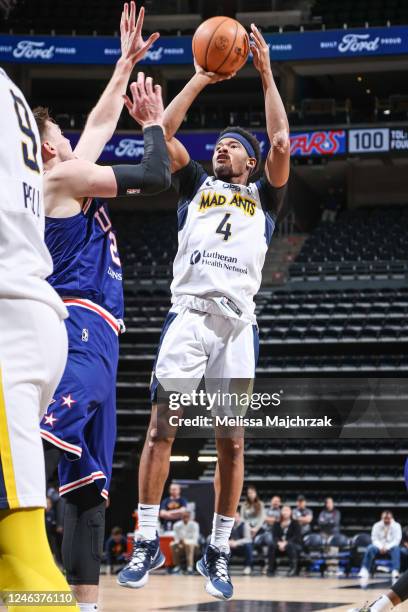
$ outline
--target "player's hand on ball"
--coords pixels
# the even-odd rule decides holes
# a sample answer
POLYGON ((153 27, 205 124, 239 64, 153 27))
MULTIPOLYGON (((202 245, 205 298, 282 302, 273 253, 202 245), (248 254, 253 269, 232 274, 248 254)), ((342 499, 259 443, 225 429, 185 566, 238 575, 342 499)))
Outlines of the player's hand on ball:
POLYGON ((255 24, 251 24, 250 42, 250 46, 253 56, 253 62, 256 69, 261 73, 263 73, 271 70, 270 57, 269 48, 264 38, 258 29, 255 24))
POLYGON ((236 73, 228 74, 229 75, 212 72, 208 72, 203 69, 194 58, 194 65, 196 74, 206 77, 208 80, 209 84, 213 84, 219 82, 230 79, 234 77, 236 73))
POLYGON ((140 10, 136 22, 136 6, 133 0, 130 3, 130 12, 128 3, 124 4, 120 25, 121 41, 122 58, 131 61, 133 65, 140 61, 146 54, 149 49, 160 36, 158 32, 153 33, 146 41, 143 40, 142 31, 145 10, 143 6, 140 10))
POLYGON ((130 86, 132 100, 128 96, 124 96, 124 103, 130 114, 142 127, 147 127, 150 125, 162 125, 164 109, 161 89, 160 85, 153 85, 153 81, 151 77, 145 78, 144 72, 139 72, 137 82, 133 82, 130 86))

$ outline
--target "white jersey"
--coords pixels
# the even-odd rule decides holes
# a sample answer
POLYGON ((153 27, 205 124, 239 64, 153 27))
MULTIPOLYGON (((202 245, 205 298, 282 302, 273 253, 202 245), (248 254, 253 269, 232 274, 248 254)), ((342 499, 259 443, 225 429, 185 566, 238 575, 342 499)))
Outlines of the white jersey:
POLYGON ((174 183, 181 196, 178 213, 179 221, 178 250, 173 267, 174 279, 171 287, 173 304, 240 319, 247 322, 256 322, 254 297, 260 288, 265 257, 275 225, 274 219, 267 210, 267 205, 274 206, 278 192, 284 195, 284 188, 275 189, 263 178, 256 182, 245 185, 227 183, 209 176, 198 163, 190 161, 189 165, 176 174, 174 183))
POLYGON ((43 201, 41 147, 38 130, 32 113, 21 91, 8 77, 4 71, 0 69, 0 213, 0 298, 18 298, 38 300, 52 306, 63 319, 67 316, 67 312, 61 300, 45 279, 52 273, 52 260, 44 242, 44 214, 43 201))

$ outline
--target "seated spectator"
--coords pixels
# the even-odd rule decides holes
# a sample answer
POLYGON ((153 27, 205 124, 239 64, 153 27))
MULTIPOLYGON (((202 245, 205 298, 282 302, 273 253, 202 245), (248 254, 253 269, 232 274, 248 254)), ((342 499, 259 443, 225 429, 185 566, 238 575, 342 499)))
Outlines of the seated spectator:
POLYGON ((243 573, 247 575, 251 574, 253 565, 253 544, 251 536, 250 527, 248 523, 242 519, 240 512, 237 511, 235 515, 235 520, 230 537, 229 544, 232 556, 244 556, 244 568, 243 573))
POLYGON ((301 529, 301 533, 302 537, 306 535, 311 532, 311 525, 313 518, 313 511, 307 507, 306 498, 302 495, 298 495, 296 503, 296 507, 293 511, 292 518, 299 523, 301 529))
POLYGON ((298 564, 299 554, 302 548, 301 531, 300 524, 296 521, 292 520, 292 512, 290 506, 283 506, 281 512, 281 518, 279 522, 275 522, 272 529, 273 541, 268 547, 268 566, 267 575, 274 576, 276 569, 276 555, 285 556, 289 559, 290 565, 288 572, 288 576, 293 576, 298 574, 298 564))
POLYGON ((341 515, 340 511, 335 508, 333 498, 327 497, 325 501, 325 509, 320 512, 318 519, 318 524, 320 529, 320 533, 322 537, 325 542, 333 535, 339 534, 340 530, 341 515))
POLYGON ((186 560, 187 572, 189 574, 194 574, 194 555, 199 553, 199 524, 191 518, 191 512, 188 510, 184 510, 182 520, 175 522, 173 527, 175 540, 171 543, 171 547, 174 566, 173 573, 178 573, 181 568, 181 558, 184 556, 186 560))
POLYGON ((276 495, 271 498, 270 505, 264 510, 264 522, 261 528, 256 535, 254 539, 254 547, 266 549, 273 541, 272 529, 275 522, 279 522, 281 517, 281 497, 276 495))
POLYGON ((400 547, 401 565, 400 569, 401 573, 406 571, 407 569, 408 571, 408 527, 406 527, 402 532, 402 539, 400 547))
POLYGON ((110 535, 105 544, 105 552, 107 568, 108 573, 115 573, 114 565, 118 565, 121 567, 126 564, 127 541, 120 527, 113 527, 110 535))
POLYGON ((270 504, 265 510, 265 518, 264 525, 272 526, 276 521, 280 521, 281 515, 281 506, 282 508, 281 496, 276 495, 271 498, 270 504))
POLYGON ((359 577, 365 579, 369 577, 375 558, 379 555, 389 555, 392 563, 392 578, 395 579, 399 577, 400 563, 400 546, 402 535, 401 525, 393 519, 393 515, 391 511, 384 511, 381 516, 381 520, 374 524, 371 534, 372 544, 367 547, 360 572, 359 577))
POLYGON ((241 507, 241 516, 243 520, 249 523, 252 538, 254 538, 264 523, 264 503, 258 498, 257 489, 253 486, 248 486, 245 500, 241 507))
POLYGON ((182 519, 184 512, 187 509, 188 501, 180 495, 181 491, 180 485, 174 483, 169 486, 169 496, 162 501, 160 505, 159 517, 162 522, 163 529, 166 531, 172 531, 173 529, 174 523, 182 519))

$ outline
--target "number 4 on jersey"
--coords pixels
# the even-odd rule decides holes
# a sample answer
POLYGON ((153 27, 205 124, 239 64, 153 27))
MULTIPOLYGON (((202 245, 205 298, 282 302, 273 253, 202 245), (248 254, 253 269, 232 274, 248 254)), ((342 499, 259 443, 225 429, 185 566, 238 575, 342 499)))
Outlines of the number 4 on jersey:
POLYGON ((231 235, 231 225, 228 221, 231 215, 231 213, 227 213, 224 217, 217 229, 216 233, 222 234, 224 236, 223 240, 228 242, 228 240, 231 235))

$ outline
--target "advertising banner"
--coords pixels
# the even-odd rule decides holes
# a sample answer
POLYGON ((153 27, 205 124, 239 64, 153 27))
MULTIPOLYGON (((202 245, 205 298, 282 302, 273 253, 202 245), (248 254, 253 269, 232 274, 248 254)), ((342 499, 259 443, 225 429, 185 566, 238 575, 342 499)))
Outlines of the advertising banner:
MULTIPOLYGON (((333 130, 328 129, 305 132, 292 132, 290 137, 291 141, 291 157, 329 156, 342 155, 347 154, 347 131, 343 129, 333 130)), ((140 161, 143 155, 144 147, 142 134, 123 133, 115 134, 105 147, 100 159, 101 162, 129 163, 140 161)), ((176 136, 185 146, 194 160, 207 161, 211 159, 219 132, 181 132, 176 136)), ((254 132, 259 141, 264 158, 269 150, 269 142, 266 132, 254 132)), ((79 136, 78 132, 63 131, 69 137, 73 147, 77 143, 79 136)))
MULTIPOLYGON (((271 58, 275 61, 284 61, 363 57, 408 54, 408 25, 376 28, 361 28, 346 30, 322 30, 276 34, 264 34, 269 47, 271 58)), ((46 64, 88 64, 107 65, 116 63, 120 53, 120 38, 108 37, 29 36, 0 34, 0 64, 7 62, 46 64)), ((173 37, 162 37, 152 46, 142 64, 149 65, 192 64, 191 36, 175 36, 173 37)))

